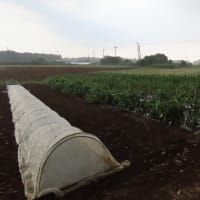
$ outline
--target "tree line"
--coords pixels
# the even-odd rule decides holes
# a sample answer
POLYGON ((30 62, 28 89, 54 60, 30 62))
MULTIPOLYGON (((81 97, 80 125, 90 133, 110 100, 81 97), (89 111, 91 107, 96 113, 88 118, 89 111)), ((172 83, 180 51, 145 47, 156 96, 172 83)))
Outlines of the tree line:
POLYGON ((164 54, 162 54, 158 53, 158 54, 147 56, 146 56, 143 58, 136 61, 137 60, 125 59, 120 57, 106 56, 102 59, 101 60, 101 64, 108 64, 113 65, 111 64, 118 65, 128 65, 145 66, 153 66, 151 65, 158 66, 156 65, 165 66, 188 66, 192 64, 187 61, 183 60, 176 62, 173 61, 168 59, 168 57, 164 54))
POLYGON ((20 53, 13 51, 9 51, 9 50, 7 51, 0 51, 0 64, 47 64, 55 62, 62 59, 61 55, 52 54, 48 54, 32 53, 20 53))

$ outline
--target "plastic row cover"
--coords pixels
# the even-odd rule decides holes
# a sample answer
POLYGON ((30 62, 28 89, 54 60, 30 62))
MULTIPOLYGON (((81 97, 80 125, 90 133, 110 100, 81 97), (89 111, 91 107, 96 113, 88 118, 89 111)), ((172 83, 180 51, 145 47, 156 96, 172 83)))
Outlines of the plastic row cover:
POLYGON ((123 169, 125 165, 117 162, 103 144, 96 136, 86 133, 75 127, 74 127, 68 122, 27 91, 26 89, 19 85, 10 85, 7 86, 15 130, 15 135, 18 146, 18 156, 19 168, 24 186, 25 194, 28 199, 34 199, 50 193, 54 193, 58 196, 75 189, 89 182, 94 179, 114 173, 123 169))

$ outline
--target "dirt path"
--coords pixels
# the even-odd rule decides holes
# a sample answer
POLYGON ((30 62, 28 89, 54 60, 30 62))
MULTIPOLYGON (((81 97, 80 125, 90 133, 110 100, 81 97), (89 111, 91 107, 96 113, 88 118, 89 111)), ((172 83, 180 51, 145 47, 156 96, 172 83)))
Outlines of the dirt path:
MULTIPOLYGON (((128 159, 132 162, 131 167, 119 174, 94 183, 77 191, 67 195, 63 200, 159 200, 191 200, 200 199, 200 142, 195 138, 186 132, 176 128, 166 126, 157 122, 137 117, 130 113, 116 111, 106 106, 90 105, 81 99, 68 96, 61 94, 58 90, 53 90, 45 86, 33 85, 24 86, 50 107, 64 117, 74 125, 85 131, 95 134, 101 139, 116 158, 120 161, 128 159)), ((0 114, 3 118, 0 124, 0 130, 3 134, 0 139, 1 155, 0 160, 3 164, 4 168, 0 168, 0 173, 7 171, 4 177, 7 182, 4 184, 0 183, 0 191, 6 191, 10 184, 12 184, 12 190, 18 192, 13 194, 11 199, 8 192, 1 198, 2 193, 0 193, 0 199, 10 199, 23 200, 22 189, 17 167, 16 158, 16 148, 13 135, 13 129, 7 97, 6 93, 0 93, 0 105, 4 105, 0 109, 0 114), (9 148, 5 143, 7 137, 9 148)))

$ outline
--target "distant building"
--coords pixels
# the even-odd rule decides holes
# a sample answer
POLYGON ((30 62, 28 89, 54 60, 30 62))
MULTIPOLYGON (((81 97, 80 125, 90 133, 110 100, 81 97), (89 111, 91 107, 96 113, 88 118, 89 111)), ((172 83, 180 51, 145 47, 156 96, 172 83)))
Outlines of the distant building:
POLYGON ((62 61, 63 61, 67 64, 76 64, 83 65, 94 64, 99 63, 100 59, 95 57, 79 57, 77 58, 63 58, 62 61))

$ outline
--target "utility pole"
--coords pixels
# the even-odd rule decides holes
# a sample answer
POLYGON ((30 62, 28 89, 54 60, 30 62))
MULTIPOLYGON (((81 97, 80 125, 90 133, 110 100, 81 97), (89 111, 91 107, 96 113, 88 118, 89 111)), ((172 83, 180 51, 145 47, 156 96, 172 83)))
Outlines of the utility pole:
POLYGON ((136 45, 137 45, 138 59, 139 60, 141 60, 141 47, 139 42, 137 42, 136 45))
POLYGON ((105 54, 105 49, 103 47, 103 59, 105 55, 104 52, 105 54))
POLYGON ((115 53, 115 58, 117 55, 117 46, 114 47, 115 53))

